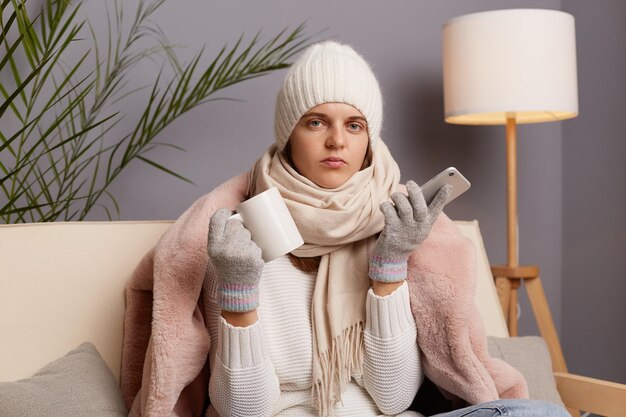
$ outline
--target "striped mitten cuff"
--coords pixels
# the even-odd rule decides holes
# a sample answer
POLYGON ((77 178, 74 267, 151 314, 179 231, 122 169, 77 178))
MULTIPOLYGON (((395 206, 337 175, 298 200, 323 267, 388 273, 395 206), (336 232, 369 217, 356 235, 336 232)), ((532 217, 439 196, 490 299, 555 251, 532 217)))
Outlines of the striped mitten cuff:
POLYGON ((223 283, 220 287, 218 293, 218 303, 222 310, 241 313, 251 311, 258 307, 258 285, 250 285, 235 283, 223 283))
POLYGON ((407 271, 408 257, 400 257, 390 258, 373 255, 369 259, 369 275, 371 279, 388 283, 401 281, 407 279, 407 271))

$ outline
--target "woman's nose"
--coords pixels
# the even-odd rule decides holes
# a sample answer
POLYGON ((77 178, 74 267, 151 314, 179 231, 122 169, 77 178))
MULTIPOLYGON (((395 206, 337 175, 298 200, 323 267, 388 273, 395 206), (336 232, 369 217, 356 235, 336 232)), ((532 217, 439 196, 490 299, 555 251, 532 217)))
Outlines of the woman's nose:
POLYGON ((337 147, 341 147, 345 146, 345 139, 343 130, 339 127, 335 126, 328 129, 328 136, 326 142, 327 146, 337 147))

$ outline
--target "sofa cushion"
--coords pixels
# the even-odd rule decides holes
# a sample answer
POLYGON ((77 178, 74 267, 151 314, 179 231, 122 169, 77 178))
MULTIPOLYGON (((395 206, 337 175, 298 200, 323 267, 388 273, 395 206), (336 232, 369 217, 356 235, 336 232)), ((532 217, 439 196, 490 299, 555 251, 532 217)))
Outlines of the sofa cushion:
POLYGON ((117 381, 93 344, 86 341, 64 356, 49 363, 31 377, 13 382, 0 382, 0 417, 62 416, 73 417, 125 417, 127 412, 117 381))
POLYGON ((564 405, 557 390, 553 374, 551 358, 543 337, 538 336, 498 337, 488 336, 488 348, 489 354, 493 357, 502 359, 520 371, 524 376, 527 381, 530 399, 544 400, 556 403, 564 407, 564 405))

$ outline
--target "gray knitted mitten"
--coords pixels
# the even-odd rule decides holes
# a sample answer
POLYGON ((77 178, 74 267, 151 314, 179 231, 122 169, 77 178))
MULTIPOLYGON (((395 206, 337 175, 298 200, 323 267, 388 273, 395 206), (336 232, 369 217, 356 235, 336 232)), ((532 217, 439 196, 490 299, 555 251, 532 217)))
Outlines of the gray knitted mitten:
POLYGON ((444 185, 435 196, 429 206, 427 206, 420 187, 413 181, 408 181, 406 185, 408 197, 400 192, 395 192, 390 195, 396 207, 388 201, 383 202, 379 206, 385 217, 385 224, 369 258, 369 275, 371 279, 384 282, 398 282, 406 279, 408 258, 421 242, 427 238, 433 225, 448 199, 452 190, 452 186, 448 184, 444 185))
POLYGON ((207 252, 216 270, 219 282, 218 291, 218 303, 222 310, 237 312, 247 312, 256 309, 258 305, 258 286, 265 263, 262 257, 262 251, 259 247, 251 238, 250 231, 244 227, 242 223, 235 219, 227 220, 233 213, 227 208, 220 208, 214 212, 210 220, 208 236, 207 252))

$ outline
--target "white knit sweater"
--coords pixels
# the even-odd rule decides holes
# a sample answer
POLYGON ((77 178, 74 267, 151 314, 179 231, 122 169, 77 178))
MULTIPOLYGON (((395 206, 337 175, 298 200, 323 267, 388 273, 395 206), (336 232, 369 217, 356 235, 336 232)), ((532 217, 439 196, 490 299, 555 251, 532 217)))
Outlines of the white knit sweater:
MULTIPOLYGON (((316 274, 303 272, 294 267, 286 255, 265 264, 259 286, 258 322, 245 327, 234 327, 221 318, 219 306, 212 302, 207 306, 211 347, 209 354, 211 374, 209 389, 211 404, 208 414, 229 417, 283 416, 316 417, 317 413, 311 401, 312 373, 312 334, 310 310, 316 274)), ((371 288, 367 295, 363 374, 355 374, 342 395, 343 404, 334 406, 338 416, 370 417, 386 415, 421 416, 414 412, 403 412, 411 403, 423 379, 418 348, 416 342, 417 330, 409 305, 408 286, 406 282, 389 296, 376 296, 371 288)))

